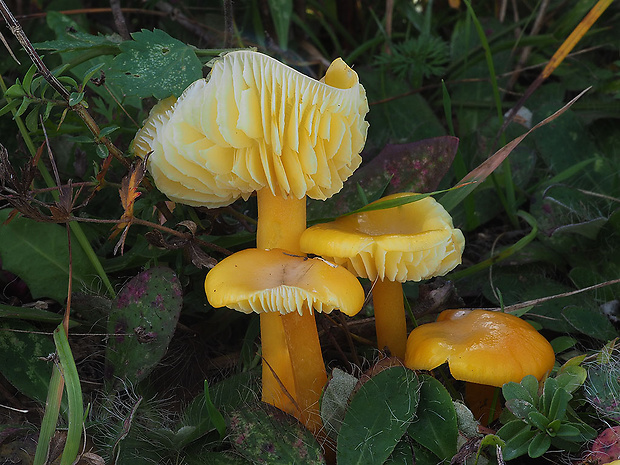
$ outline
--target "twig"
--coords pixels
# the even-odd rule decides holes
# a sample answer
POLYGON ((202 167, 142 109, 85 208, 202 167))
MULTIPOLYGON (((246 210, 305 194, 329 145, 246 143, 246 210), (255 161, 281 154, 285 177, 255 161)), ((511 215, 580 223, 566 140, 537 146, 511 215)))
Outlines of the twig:
MULTIPOLYGON (((504 307, 504 312, 511 313, 515 312, 521 309, 540 304, 554 299, 573 296, 581 293, 616 284, 620 284, 620 279, 615 279, 576 290, 550 296, 540 298, 504 307)), ((501 311, 502 309, 498 307, 494 308, 489 308, 486 310, 497 311, 501 311)))
POLYGON ((118 32, 121 37, 125 40, 130 40, 131 38, 130 34, 125 21, 121 8, 120 0, 110 0, 110 5, 115 24, 118 32))

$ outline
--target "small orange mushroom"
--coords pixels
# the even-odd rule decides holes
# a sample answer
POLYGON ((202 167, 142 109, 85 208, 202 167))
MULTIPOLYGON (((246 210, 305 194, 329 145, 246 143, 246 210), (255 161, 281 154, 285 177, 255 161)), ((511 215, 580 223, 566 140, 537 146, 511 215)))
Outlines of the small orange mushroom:
POLYGON ((446 310, 441 313, 436 322, 422 325, 414 329, 408 337, 405 365, 411 369, 431 370, 447 362, 451 373, 455 379, 481 384, 499 387, 508 382, 520 382, 526 375, 534 375, 539 381, 554 367, 555 355, 549 342, 527 322, 513 315, 506 313, 477 309, 475 310, 446 310))
MULTIPOLYGON (((358 276, 374 281, 373 296, 378 344, 380 349, 388 347, 393 356, 404 358, 407 336, 402 287, 402 281, 417 281, 445 274, 460 263, 464 244, 463 233, 453 227, 452 219, 443 207, 430 196, 391 208, 373 210, 341 217, 332 222, 319 224, 310 227, 301 235, 301 251, 316 254, 347 268, 358 276)), ((402 199, 414 194, 401 193, 391 195, 370 204, 369 207, 382 202, 402 199)))
MULTIPOLYGON (((553 349, 549 342, 527 322, 513 315, 500 312, 477 309, 475 310, 447 310, 442 312, 434 323, 423 324, 414 329, 408 337, 405 364, 409 368, 419 370, 431 370, 447 362, 451 373, 455 379, 467 382, 466 389, 468 397, 476 395, 476 391, 469 383, 487 386, 499 387, 508 382, 520 382, 526 375, 534 375, 539 381, 554 367, 555 357, 553 349)), ((469 406, 480 413, 487 413, 483 405, 488 398, 488 392, 478 396, 477 405, 469 406)))

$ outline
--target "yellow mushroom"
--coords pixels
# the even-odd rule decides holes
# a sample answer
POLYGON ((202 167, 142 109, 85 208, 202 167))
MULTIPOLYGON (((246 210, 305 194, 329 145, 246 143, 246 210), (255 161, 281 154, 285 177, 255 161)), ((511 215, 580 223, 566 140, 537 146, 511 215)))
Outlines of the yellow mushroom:
MULTIPOLYGON (((215 307, 226 306, 245 313, 310 314, 314 311, 328 313, 337 308, 351 317, 361 310, 364 299, 364 292, 356 277, 344 268, 319 259, 293 255, 281 249, 246 249, 226 258, 217 264, 207 275, 205 282, 205 289, 209 302, 215 307)), ((313 398, 317 403, 326 380, 315 376, 314 361, 309 358, 304 358, 298 363, 299 375, 294 379, 314 394, 313 398)), ((296 412, 298 417, 313 431, 318 431, 321 425, 318 413, 318 405, 298 405, 300 411, 296 412)), ((284 358, 286 354, 274 354, 273 357, 284 358)))
POLYGON ((469 406, 481 414, 489 414, 484 404, 490 399, 490 391, 479 385, 499 387, 508 382, 520 382, 526 375, 534 375, 539 381, 554 367, 555 355, 549 342, 527 322, 513 315, 499 312, 478 309, 474 310, 446 310, 439 315, 436 322, 421 325, 414 329, 408 337, 405 364, 409 368, 419 370, 431 370, 447 362, 452 375, 456 380, 466 381, 466 395, 479 404, 469 406))
MULTIPOLYGON (((263 54, 251 51, 234 51, 216 60, 208 77, 191 84, 174 104, 162 106, 149 117, 133 144, 136 155, 150 154, 148 166, 158 188, 173 201, 196 206, 217 207, 227 205, 241 197, 246 199, 256 190, 258 199, 257 247, 263 249, 281 248, 299 255, 299 237, 306 227, 306 195, 316 199, 325 199, 339 191, 345 181, 359 165, 368 125, 364 118, 368 108, 365 92, 355 72, 340 59, 334 60, 321 81, 315 80, 263 54)), ((277 373, 279 384, 268 368, 263 368, 263 400, 289 410, 277 402, 284 398, 281 383, 300 405, 314 405, 318 401, 303 383, 295 382, 296 377, 303 377, 295 367, 300 359, 311 359, 315 378, 327 381, 313 314, 306 313, 282 316, 278 313, 261 314, 261 336, 263 357, 277 373), (291 363, 276 364, 275 359, 288 350, 291 363), (288 348, 284 328, 289 333, 288 348)))
MULTIPOLYGON (((395 207, 364 212, 341 217, 332 222, 315 225, 307 229, 301 236, 301 248, 303 252, 316 254, 347 268, 358 276, 374 281, 373 296, 378 344, 380 349, 388 347, 393 355, 404 358, 407 336, 402 287, 402 282, 410 280, 417 281, 445 274, 460 263, 465 240, 460 230, 454 228, 451 217, 440 204, 429 196, 420 200, 395 207)), ((370 205, 405 197, 412 194, 393 194, 370 205)))

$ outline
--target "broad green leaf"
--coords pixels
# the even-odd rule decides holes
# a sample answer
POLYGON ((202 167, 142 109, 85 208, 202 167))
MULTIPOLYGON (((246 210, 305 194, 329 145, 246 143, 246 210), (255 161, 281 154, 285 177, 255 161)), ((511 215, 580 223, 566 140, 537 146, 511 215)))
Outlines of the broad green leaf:
POLYGON ((421 375, 420 380, 420 399, 416 418, 408 428, 408 434, 417 442, 434 453, 442 460, 449 460, 457 453, 457 441, 458 433, 456 412, 450 395, 443 385, 437 380, 427 375, 421 375))
POLYGON ((401 440, 396 446, 390 456, 384 464, 385 465, 422 465, 420 458, 416 455, 415 460, 413 455, 414 451, 408 441, 401 440))
MULTIPOLYGON (((3 268, 17 275, 26 282, 33 298, 49 297, 63 303, 67 296, 69 269, 68 239, 65 227, 55 224, 38 222, 22 217, 14 218, 9 224, 4 224, 11 210, 5 209, 0 211, 0 257, 2 258, 3 268)), ((78 241, 72 238, 73 290, 89 287, 95 275, 83 250, 78 245, 78 241)))
POLYGON ((607 341, 617 337, 617 332, 612 324, 606 316, 602 314, 595 308, 585 308, 578 306, 572 306, 566 308, 562 311, 562 315, 567 322, 573 327, 580 332, 588 335, 600 340, 607 341))
POLYGON ((535 392, 533 393, 525 386, 521 383, 509 382, 504 384, 502 387, 502 393, 504 397, 507 401, 512 400, 518 399, 529 403, 533 405, 535 404, 534 398, 536 394, 535 392))
POLYGON ((576 390, 583 385, 587 377, 587 373, 586 369, 580 366, 569 366, 562 369, 561 373, 555 377, 558 383, 558 387, 563 389, 570 393, 574 392, 576 390))
POLYGON ((202 66, 193 49, 180 41, 171 37, 161 30, 156 29, 152 31, 145 30, 132 34, 134 40, 122 42, 120 46, 122 53, 115 57, 107 73, 107 78, 121 89, 124 95, 144 98, 152 96, 161 99, 174 95, 178 97, 188 85, 202 77, 202 66))
POLYGON ((548 417, 553 420, 560 420, 564 419, 568 405, 568 402, 572 399, 572 395, 562 388, 558 388, 553 396, 550 406, 549 410, 548 417))
POLYGON ((54 346, 50 337, 34 333, 38 330, 31 325, 18 321, 0 322, 0 361, 0 372, 15 388, 25 395, 42 403, 46 400, 53 363, 40 360, 40 357, 45 357, 54 352, 54 346))
POLYGON ((547 434, 543 432, 537 433, 529 444, 528 449, 528 455, 532 458, 537 458, 542 456, 548 450, 551 445, 551 438, 547 434))
POLYGON ((521 419, 527 418, 530 413, 537 410, 532 403, 522 400, 517 398, 506 401, 506 408, 517 417, 521 419))
POLYGON ((533 411, 527 414, 527 419, 528 423, 535 427, 544 432, 547 428, 550 423, 548 418, 543 415, 537 411, 533 411))
POLYGON ((382 463, 388 458, 415 417, 419 398, 420 385, 416 373, 403 367, 391 367, 379 373, 363 384, 352 398, 339 433, 337 444, 337 461, 339 465, 382 463))
POLYGON ((229 432, 229 440, 235 450, 245 458, 256 464, 258 460, 265 464, 276 465, 304 464, 309 465, 321 465, 326 464, 319 445, 310 432, 293 417, 267 403, 257 402, 234 411, 230 413, 229 432))
POLYGON ((105 378, 107 387, 111 387, 127 381, 135 383, 145 378, 160 360, 166 352, 175 330, 182 306, 182 288, 177 276, 171 269, 164 267, 155 267, 140 273, 129 281, 117 296, 112 305, 108 320, 108 333, 115 334, 107 340, 105 378))
POLYGON ((502 448, 503 458, 506 460, 510 460, 525 454, 528 450, 529 445, 536 433, 532 431, 530 426, 517 419, 517 422, 524 426, 514 434, 509 434, 515 430, 511 422, 501 428, 497 433, 506 442, 502 448))

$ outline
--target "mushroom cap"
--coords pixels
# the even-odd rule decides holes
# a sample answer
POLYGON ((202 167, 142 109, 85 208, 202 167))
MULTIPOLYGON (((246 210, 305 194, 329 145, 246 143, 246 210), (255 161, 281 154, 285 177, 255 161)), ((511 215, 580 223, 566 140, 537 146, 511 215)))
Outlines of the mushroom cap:
POLYGON ((356 277, 345 269, 321 259, 292 255, 280 249, 245 249, 226 258, 208 272, 205 282, 205 289, 208 300, 215 307, 226 306, 245 313, 278 312, 284 314, 295 312, 315 311, 329 313, 336 308, 351 317, 361 310, 364 300, 364 291, 356 277))
POLYGON ((316 199, 324 199, 339 191, 345 181, 361 163, 360 153, 365 143, 368 124, 364 119, 368 106, 364 88, 359 83, 357 74, 340 59, 334 60, 321 82, 310 78, 266 55, 247 50, 228 53, 214 63, 208 78, 199 80, 190 85, 170 109, 152 112, 133 144, 137 155, 150 152, 149 168, 158 188, 172 200, 191 205, 213 207, 225 206, 266 186, 275 195, 300 199, 307 195, 316 199))
POLYGON ((527 375, 533 375, 539 380, 553 368, 555 359, 554 352, 549 342, 527 322, 515 316, 504 313, 478 309, 476 310, 447 310, 441 313, 436 322, 422 325, 414 329, 408 337, 405 364, 408 368, 428 370, 434 369, 447 361, 451 373, 455 379, 498 387, 510 381, 519 382, 527 375))
MULTIPOLYGON (((464 237, 460 230, 454 228, 452 219, 445 209, 430 196, 419 200, 396 207, 370 211, 340 217, 332 222, 314 225, 306 230, 301 236, 300 243, 302 252, 316 254, 345 267, 359 276, 365 278, 404 282, 410 280, 417 281, 445 274, 461 263, 461 257, 464 246, 464 237)), ((403 197, 411 194, 401 193, 384 197, 381 201, 403 197)))

